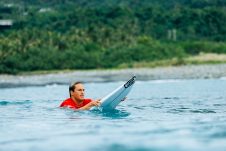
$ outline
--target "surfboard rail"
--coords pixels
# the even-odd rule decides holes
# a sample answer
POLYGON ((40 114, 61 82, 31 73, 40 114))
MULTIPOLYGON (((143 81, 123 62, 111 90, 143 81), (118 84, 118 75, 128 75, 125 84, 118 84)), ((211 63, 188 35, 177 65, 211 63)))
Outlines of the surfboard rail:
POLYGON ((104 110, 111 110, 115 109, 118 104, 128 95, 131 90, 133 85, 134 85, 136 78, 136 76, 134 76, 131 78, 125 83, 120 86, 104 97, 99 101, 101 101, 101 105, 100 105, 99 109, 104 110))

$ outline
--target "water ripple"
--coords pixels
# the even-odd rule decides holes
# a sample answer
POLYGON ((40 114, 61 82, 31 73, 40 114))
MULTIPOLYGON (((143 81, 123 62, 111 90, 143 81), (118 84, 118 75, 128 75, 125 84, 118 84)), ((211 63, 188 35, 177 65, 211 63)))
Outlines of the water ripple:
POLYGON ((146 148, 142 146, 134 147, 133 147, 129 145, 125 145, 116 143, 117 144, 112 144, 108 146, 101 146, 103 147, 93 149, 93 150, 106 151, 104 150, 111 151, 150 151, 155 150, 157 149, 146 148))
POLYGON ((117 119, 124 118, 130 115, 130 113, 122 110, 120 110, 114 109, 116 110, 106 111, 90 111, 93 113, 100 115, 104 117, 112 118, 113 119, 117 119))
POLYGON ((226 131, 218 131, 220 132, 215 132, 215 133, 210 135, 210 137, 215 138, 226 138, 226 131))
MULTIPOLYGON (((225 89, 226 85, 225 81, 215 79, 209 80, 202 80, 185 80, 181 82, 170 83, 166 81, 162 83, 144 82, 136 84, 125 102, 121 103, 115 110, 107 112, 95 111, 76 111, 59 108, 60 101, 68 96, 68 87, 58 85, 52 86, 21 88, 1 89, 0 94, 0 150, 9 151, 15 150, 32 151, 46 150, 71 151, 76 149, 85 151, 98 150, 102 151, 107 150, 117 151, 121 150, 130 151, 144 151, 148 150, 167 151, 184 151, 193 150, 210 151, 214 150, 221 151, 225 150, 226 146, 226 102, 226 93, 225 89)), ((100 89, 114 89, 116 83, 86 83, 88 92, 90 92, 86 94, 92 98, 98 98, 102 96, 102 91, 98 93, 100 89)))
POLYGON ((27 142, 25 143, 30 142, 39 141, 43 141, 46 139, 34 138, 28 138, 24 139, 16 139, 5 141, 0 142, 1 145, 9 144, 18 143, 27 142))
POLYGON ((19 105, 30 104, 33 102, 29 100, 25 100, 23 101, 0 101, 0 106, 14 105, 19 105))
POLYGON ((215 111, 208 109, 198 109, 196 110, 190 110, 190 112, 195 113, 217 113, 215 111))
POLYGON ((182 113, 186 112, 195 113, 217 113, 215 111, 208 109, 194 109, 196 110, 184 107, 182 108, 171 109, 167 112, 172 113, 182 113))

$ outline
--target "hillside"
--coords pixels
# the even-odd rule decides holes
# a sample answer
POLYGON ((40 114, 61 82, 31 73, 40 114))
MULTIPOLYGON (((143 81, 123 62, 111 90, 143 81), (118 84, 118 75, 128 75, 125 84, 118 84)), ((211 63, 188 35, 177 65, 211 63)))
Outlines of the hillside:
POLYGON ((0 5, 0 73, 17 73, 21 71, 49 70, 62 69, 84 69, 107 68, 116 68, 121 66, 132 67, 134 63, 141 62, 149 62, 176 59, 175 65, 186 64, 184 58, 204 52, 205 53, 226 53, 226 2, 223 0, 172 0, 167 1, 163 0, 94 0, 90 1, 86 0, 39 0, 35 1, 31 0, 1 0, 0 5), (12 25, 3 24, 7 21, 12 21, 12 25))

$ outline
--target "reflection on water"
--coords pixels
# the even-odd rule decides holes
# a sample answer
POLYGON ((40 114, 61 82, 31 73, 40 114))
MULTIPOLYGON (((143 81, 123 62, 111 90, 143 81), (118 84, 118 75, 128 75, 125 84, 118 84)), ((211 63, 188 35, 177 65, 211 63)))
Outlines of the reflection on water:
MULTIPOLYGON (((218 79, 207 80, 169 80, 137 82, 126 100, 119 105, 116 110, 103 112, 98 110, 84 111, 75 111, 68 109, 62 109, 58 107, 60 103, 63 99, 68 97, 68 89, 67 85, 53 85, 34 87, 0 88, 0 150, 5 150, 10 151, 14 150, 33 151, 45 150, 49 151, 56 150, 62 151, 67 150, 111 150, 118 151, 122 150, 129 151, 171 150, 175 151, 200 150, 210 151, 214 150, 223 151, 226 147, 226 102, 226 80, 218 79)), ((85 83, 86 89, 87 97, 96 99, 102 97, 122 83, 123 82, 113 82, 109 83, 85 83)))

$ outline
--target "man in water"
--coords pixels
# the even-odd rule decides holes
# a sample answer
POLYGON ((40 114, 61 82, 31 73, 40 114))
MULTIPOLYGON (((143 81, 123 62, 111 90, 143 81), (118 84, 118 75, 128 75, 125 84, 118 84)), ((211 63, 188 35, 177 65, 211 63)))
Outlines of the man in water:
POLYGON ((65 107, 78 110, 89 110, 91 107, 96 106, 100 106, 100 100, 95 100, 95 101, 90 99, 86 99, 84 98, 85 92, 84 86, 82 82, 75 82, 74 84, 69 87, 69 90, 70 98, 69 98, 65 100, 61 103, 60 107, 65 107))

